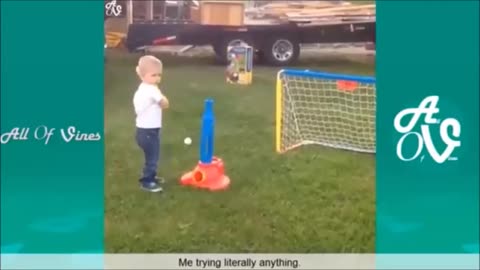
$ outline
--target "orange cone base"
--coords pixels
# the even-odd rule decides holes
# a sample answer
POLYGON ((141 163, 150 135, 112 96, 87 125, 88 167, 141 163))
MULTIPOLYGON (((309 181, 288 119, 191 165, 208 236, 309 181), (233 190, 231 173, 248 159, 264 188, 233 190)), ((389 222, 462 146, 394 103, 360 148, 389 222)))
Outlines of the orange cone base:
POLYGON ((207 189, 211 191, 219 191, 227 189, 230 185, 230 181, 229 177, 224 174, 224 166, 223 161, 219 158, 213 156, 212 162, 208 164, 203 163, 199 162, 194 170, 183 175, 180 180, 180 184, 186 186, 191 186, 202 189, 207 189))

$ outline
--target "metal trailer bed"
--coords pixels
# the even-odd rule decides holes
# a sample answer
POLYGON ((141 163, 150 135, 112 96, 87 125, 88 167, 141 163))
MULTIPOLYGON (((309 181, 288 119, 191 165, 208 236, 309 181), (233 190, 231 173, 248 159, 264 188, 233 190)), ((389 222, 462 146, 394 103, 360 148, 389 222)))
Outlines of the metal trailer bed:
POLYGON ((251 24, 243 26, 221 26, 196 24, 189 21, 174 21, 170 20, 137 22, 129 25, 127 36, 126 45, 129 51, 136 51, 144 49, 149 46, 168 45, 184 45, 189 47, 211 45, 215 51, 217 60, 222 63, 227 63, 227 47, 240 42, 244 42, 254 47, 256 52, 256 60, 277 66, 284 66, 294 63, 299 57, 301 45, 306 44, 337 43, 375 43, 375 30, 376 22, 375 18, 357 19, 352 20, 344 19, 340 21, 308 22, 290 22, 274 24, 251 24))

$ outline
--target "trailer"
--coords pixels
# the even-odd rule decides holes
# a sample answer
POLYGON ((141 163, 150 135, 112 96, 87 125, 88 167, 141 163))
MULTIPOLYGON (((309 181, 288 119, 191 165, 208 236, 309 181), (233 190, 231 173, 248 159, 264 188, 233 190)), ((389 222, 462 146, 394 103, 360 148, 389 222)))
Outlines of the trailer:
POLYGON ((192 20, 191 16, 169 19, 133 21, 129 23, 125 45, 130 52, 144 50, 151 46, 174 45, 185 45, 185 50, 197 46, 211 46, 215 53, 217 61, 221 63, 228 63, 227 47, 242 43, 246 43, 255 49, 255 61, 277 66, 287 66, 297 61, 301 52, 302 45, 309 44, 342 43, 368 43, 375 44, 375 32, 376 20, 374 15, 345 14, 345 10, 352 10, 358 8, 346 6, 336 6, 315 11, 315 13, 299 13, 290 20, 273 22, 267 19, 254 20, 237 22, 238 25, 223 25, 202 22, 198 20, 192 20), (319 11, 323 16, 318 17, 319 11))

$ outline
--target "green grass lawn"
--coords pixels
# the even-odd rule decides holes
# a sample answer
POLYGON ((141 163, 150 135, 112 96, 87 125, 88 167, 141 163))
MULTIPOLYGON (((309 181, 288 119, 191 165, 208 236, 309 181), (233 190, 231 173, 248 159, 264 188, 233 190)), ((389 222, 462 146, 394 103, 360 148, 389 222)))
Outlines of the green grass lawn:
MULTIPOLYGON (((375 210, 375 156, 314 146, 308 146, 280 155, 274 152, 274 131, 275 75, 279 68, 254 67, 254 84, 247 87, 229 85, 224 82, 224 67, 211 64, 212 58, 178 58, 160 55, 165 67, 162 90, 170 98, 171 108, 164 113, 164 127, 162 132, 161 173, 168 181, 163 194, 153 194, 140 191, 138 183, 144 157, 134 141, 134 116, 131 99, 138 82, 134 70, 138 55, 114 52, 108 52, 105 68, 105 135, 106 159, 105 200, 106 252, 127 253, 209 252, 222 253, 233 252, 304 253, 347 252, 374 252, 375 210), (179 176, 196 166, 199 156, 198 144, 203 100, 208 97, 214 98, 216 118, 215 154, 225 160, 227 173, 232 180, 231 188, 225 192, 213 193, 191 189, 178 184, 179 176), (192 146, 184 146, 183 139, 188 136, 194 140, 192 146)), ((374 74, 374 60, 354 61, 342 58, 302 59, 298 66, 315 70, 356 74, 374 74)))

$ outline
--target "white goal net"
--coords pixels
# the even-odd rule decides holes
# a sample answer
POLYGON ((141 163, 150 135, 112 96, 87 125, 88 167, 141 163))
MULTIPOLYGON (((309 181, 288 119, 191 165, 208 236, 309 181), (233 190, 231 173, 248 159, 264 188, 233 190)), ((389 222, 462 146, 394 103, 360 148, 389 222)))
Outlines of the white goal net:
POLYGON ((355 76, 308 71, 294 70, 283 70, 278 73, 277 82, 276 99, 276 150, 281 153, 302 145, 315 144, 335 148, 360 152, 375 153, 376 140, 375 133, 376 91, 376 80, 372 77, 355 76))

